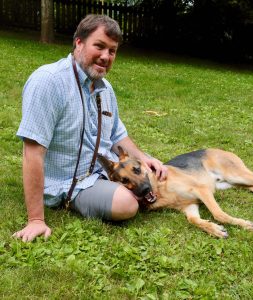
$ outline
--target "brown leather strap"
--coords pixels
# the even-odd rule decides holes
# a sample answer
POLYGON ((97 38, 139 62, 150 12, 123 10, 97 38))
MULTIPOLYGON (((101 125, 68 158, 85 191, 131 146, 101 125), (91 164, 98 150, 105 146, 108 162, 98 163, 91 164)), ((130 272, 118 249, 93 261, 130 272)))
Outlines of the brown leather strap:
MULTIPOLYGON (((101 108, 101 98, 99 94, 96 95, 96 99, 98 114, 98 129, 96 142, 94 151, 93 155, 89 169, 87 176, 91 175, 94 169, 97 157, 99 145, 100 144, 101 132, 102 115, 101 108)), ((76 177, 79 164, 81 155, 83 142, 84 132, 85 127, 84 118, 83 119, 83 124, 81 132, 81 136, 78 154, 76 165, 71 185, 64 203, 65 208, 68 209, 70 204, 71 199, 75 186, 78 181, 77 177, 76 177)), ((79 79, 75 61, 73 55, 72 58, 72 64, 76 80, 81 98, 83 111, 84 113, 84 103, 82 91, 79 79)))
POLYGON ((101 98, 99 94, 96 95, 96 99, 98 114, 98 123, 97 136, 96 143, 92 159, 89 170, 89 175, 92 174, 93 170, 95 166, 96 161, 99 147, 101 136, 101 125, 102 121, 101 104, 101 98))

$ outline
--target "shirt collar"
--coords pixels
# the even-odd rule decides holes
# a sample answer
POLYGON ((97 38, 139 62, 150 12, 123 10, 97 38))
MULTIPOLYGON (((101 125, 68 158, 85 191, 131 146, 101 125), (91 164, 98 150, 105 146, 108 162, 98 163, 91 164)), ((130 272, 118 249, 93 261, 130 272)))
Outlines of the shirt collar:
MULTIPOLYGON (((77 69, 78 74, 81 85, 89 89, 90 89, 91 83, 92 83, 91 81, 86 74, 82 69, 78 63, 76 63, 77 69)), ((95 93, 100 92, 106 89, 106 86, 103 80, 104 79, 98 79, 94 81, 94 91, 95 93)), ((72 67, 72 54, 69 54, 68 56, 68 60, 70 60, 72 67)))

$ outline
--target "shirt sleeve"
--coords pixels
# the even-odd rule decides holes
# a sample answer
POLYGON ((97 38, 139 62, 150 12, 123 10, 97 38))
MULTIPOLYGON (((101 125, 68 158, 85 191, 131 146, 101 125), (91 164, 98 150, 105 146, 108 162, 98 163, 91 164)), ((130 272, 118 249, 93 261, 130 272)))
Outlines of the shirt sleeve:
POLYGON ((22 138, 28 138, 34 140, 45 147, 48 148, 53 135, 54 129, 61 111, 62 105, 61 101, 62 101, 57 89, 57 81, 55 75, 42 70, 36 70, 30 77, 25 85, 22 96, 23 96, 22 109, 22 119, 17 134, 18 137, 22 138))

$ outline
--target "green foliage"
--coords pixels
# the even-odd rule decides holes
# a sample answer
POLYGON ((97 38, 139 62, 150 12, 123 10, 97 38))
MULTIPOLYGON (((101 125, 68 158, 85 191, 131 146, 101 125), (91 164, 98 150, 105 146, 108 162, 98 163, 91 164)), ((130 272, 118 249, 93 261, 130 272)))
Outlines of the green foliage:
MULTIPOLYGON (((46 241, 42 238, 37 238, 35 242, 25 243, 11 238, 11 234, 26 224, 26 214, 23 200, 21 166, 22 144, 15 136, 21 117, 21 96, 22 88, 30 73, 40 65, 52 62, 67 55, 72 46, 60 45, 43 45, 33 40, 26 40, 0 32, 1 57, 0 68, 0 155, 0 206, 0 294, 3 299, 166 299, 253 299, 252 233, 230 225, 226 226, 230 237, 225 240, 214 239, 188 223, 183 215, 171 210, 165 210, 157 212, 140 212, 134 219, 119 224, 83 219, 74 214, 59 210, 46 209, 46 217, 48 224, 53 230, 53 235, 46 241)), ((252 92, 253 76, 251 72, 230 66, 220 65, 187 58, 174 57, 153 52, 139 53, 130 49, 122 49, 108 78, 114 87, 118 98, 120 114, 131 136, 143 150, 164 161, 177 154, 206 147, 218 147, 233 151, 242 157, 249 167, 253 168, 252 157, 252 105, 252 92)), ((216 197, 222 208, 230 214, 253 220, 252 194, 241 190, 230 190, 217 193, 216 197)), ((204 218, 211 219, 210 213, 203 207, 200 212, 204 218)))
MULTIPOLYGON (((200 0, 196 1, 192 0, 161 0, 157 1, 143 0, 142 3, 145 7, 152 7, 152 18, 148 18, 144 27, 143 37, 147 37, 147 46, 163 49, 168 49, 177 53, 193 54, 199 57, 211 57, 216 59, 246 61, 252 63, 253 59, 253 50, 250 38, 253 33, 253 2, 250 0, 200 0), (148 25, 153 21, 153 26, 148 25)), ((143 44, 144 40, 139 42, 143 44)))

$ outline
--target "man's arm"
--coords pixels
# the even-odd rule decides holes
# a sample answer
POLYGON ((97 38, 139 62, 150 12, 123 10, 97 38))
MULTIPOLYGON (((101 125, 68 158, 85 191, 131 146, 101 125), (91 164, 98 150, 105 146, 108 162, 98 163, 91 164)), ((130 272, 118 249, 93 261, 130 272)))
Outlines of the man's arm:
POLYGON ((46 151, 46 148, 31 140, 25 139, 24 143, 23 154, 23 180, 25 199, 28 217, 28 222, 26 226, 21 230, 13 234, 14 237, 22 238, 24 242, 33 240, 36 236, 44 235, 46 238, 51 235, 51 230, 46 224, 44 220, 44 205, 43 201, 44 179, 44 159, 46 151))
POLYGON ((118 154, 118 146, 120 146, 127 151, 129 155, 135 157, 145 163, 148 169, 155 169, 156 173, 156 175, 161 181, 166 179, 167 175, 167 167, 164 166, 160 161, 155 158, 147 156, 146 154, 141 151, 129 137, 126 137, 117 143, 113 145, 113 151, 118 154))

